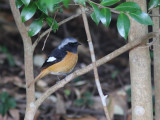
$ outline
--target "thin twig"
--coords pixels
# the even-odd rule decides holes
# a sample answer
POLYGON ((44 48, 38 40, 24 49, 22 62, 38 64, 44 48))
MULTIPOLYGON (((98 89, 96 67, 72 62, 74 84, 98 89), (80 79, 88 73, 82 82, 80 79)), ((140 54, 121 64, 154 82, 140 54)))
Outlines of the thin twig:
POLYGON ((87 0, 90 2, 97 5, 99 8, 106 8, 110 9, 111 12, 118 14, 120 14, 120 12, 115 10, 112 8, 107 7, 99 4, 90 0, 87 0))
MULTIPOLYGON (((37 38, 32 47, 33 49, 34 50, 37 45, 42 38, 46 35, 48 34, 46 33, 48 33, 53 29, 51 28, 50 28, 44 32, 37 38)), ((74 15, 73 15, 68 18, 67 18, 64 20, 58 23, 59 26, 77 17, 83 13, 78 13, 74 15)), ((88 0, 91 2, 97 5, 101 8, 108 8, 109 9, 114 13, 120 14, 120 12, 113 9, 114 8, 109 8, 101 5, 92 1, 88 0)), ((91 11, 92 11, 92 10, 91 9, 91 11)))
POLYGON ((155 15, 157 14, 149 14, 149 16, 154 17, 160 17, 160 15, 159 14, 155 15))
MULTIPOLYGON (((47 40, 49 36, 51 31, 49 31, 43 45, 42 50, 43 51, 47 40)), ((53 27, 56 16, 59 9, 58 9, 55 14, 53 21, 51 25, 51 29, 53 27)))
MULTIPOLYGON (((37 38, 32 47, 33 51, 37 45, 43 37, 49 33, 52 29, 53 28, 50 28, 44 32, 37 38)), ((81 16, 81 13, 77 13, 77 14, 71 16, 58 23, 58 26, 60 26, 65 23, 79 16, 80 14, 81 16)))
POLYGON ((108 113, 106 101, 107 95, 104 95, 103 93, 99 79, 98 71, 96 65, 96 60, 95 56, 94 47, 93 45, 91 36, 88 23, 88 20, 85 12, 85 8, 84 7, 80 5, 82 13, 82 16, 83 20, 86 33, 88 41, 90 53, 91 54, 91 58, 94 70, 94 75, 97 88, 102 102, 105 113, 107 120, 111 120, 109 116, 109 113, 108 113))
MULTIPOLYGON (((157 37, 159 34, 160 36, 160 30, 157 32, 155 32, 149 33, 143 37, 136 40, 128 43, 120 48, 111 53, 96 61, 96 65, 97 67, 104 64, 109 61, 127 51, 134 48, 142 43, 147 42, 147 40, 152 39, 150 38, 157 37)), ((35 103, 36 108, 37 108, 41 105, 43 101, 53 93, 64 86, 66 84, 75 78, 84 74, 85 74, 93 69, 93 65, 91 64, 83 68, 77 70, 71 74, 69 75, 64 79, 58 82, 58 84, 56 84, 51 87, 36 100, 35 103)))

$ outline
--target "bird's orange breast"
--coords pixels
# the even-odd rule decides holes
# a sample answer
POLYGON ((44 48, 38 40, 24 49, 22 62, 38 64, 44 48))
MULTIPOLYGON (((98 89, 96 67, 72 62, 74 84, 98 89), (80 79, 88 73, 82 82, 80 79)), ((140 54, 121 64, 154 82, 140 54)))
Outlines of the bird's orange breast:
POLYGON ((78 54, 72 53, 67 51, 67 55, 65 56, 63 60, 50 66, 51 67, 45 68, 48 70, 52 73, 58 74, 59 73, 67 73, 71 71, 75 66, 77 62, 78 58, 78 54))

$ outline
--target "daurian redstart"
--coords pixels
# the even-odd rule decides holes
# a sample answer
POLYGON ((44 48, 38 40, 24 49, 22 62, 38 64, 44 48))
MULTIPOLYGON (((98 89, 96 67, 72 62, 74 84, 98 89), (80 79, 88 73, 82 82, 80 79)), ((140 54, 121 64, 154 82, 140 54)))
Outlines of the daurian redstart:
POLYGON ((53 50, 42 66, 42 69, 40 73, 28 86, 29 87, 36 82, 36 81, 49 74, 58 75, 66 75, 72 71, 76 64, 78 59, 78 54, 77 49, 80 44, 75 38, 69 37, 67 38, 65 38, 58 46, 58 47, 53 50))

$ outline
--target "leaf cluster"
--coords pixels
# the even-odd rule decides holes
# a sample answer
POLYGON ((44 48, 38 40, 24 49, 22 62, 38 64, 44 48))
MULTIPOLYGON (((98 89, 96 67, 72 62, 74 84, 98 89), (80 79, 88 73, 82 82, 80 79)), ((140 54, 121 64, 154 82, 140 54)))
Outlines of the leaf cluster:
POLYGON ((3 116, 7 113, 9 109, 14 108, 16 107, 16 103, 15 99, 14 99, 6 92, 2 92, 0 95, 0 114, 3 116))
POLYGON ((8 50, 6 46, 0 46, 0 52, 4 53, 7 57, 7 60, 10 66, 12 67, 16 65, 15 61, 12 55, 8 50))
POLYGON ((89 2, 89 3, 92 7, 94 11, 93 12, 91 15, 91 17, 96 24, 98 25, 100 21, 101 22, 106 26, 110 26, 109 25, 111 21, 111 9, 113 12, 113 10, 119 13, 117 21, 117 28, 120 35, 126 39, 129 33, 130 27, 130 21, 128 16, 129 16, 141 24, 149 25, 153 25, 152 21, 150 17, 147 13, 143 12, 138 4, 134 2, 125 2, 118 5, 112 9, 107 6, 109 6, 113 5, 119 2, 121 0, 103 0, 99 3, 97 3, 90 1, 89 2))
POLYGON ((80 107, 84 105, 91 106, 92 106, 94 102, 92 98, 91 99, 92 95, 90 92, 85 92, 83 93, 81 98, 75 100, 75 102, 74 102, 76 106, 80 107))
MULTIPOLYGON (((104 26, 109 27, 111 20, 111 12, 119 13, 117 21, 117 28, 120 35, 126 39, 127 39, 130 29, 130 21, 129 16, 141 24, 149 25, 153 25, 153 23, 150 17, 147 13, 143 12, 138 4, 134 2, 126 2, 119 4, 120 0, 102 0, 98 3, 96 3, 90 0, 74 0, 75 4, 79 4, 84 6, 89 5, 93 8, 93 12, 90 15, 92 19, 97 25, 101 22, 104 26), (116 7, 112 8, 109 7, 113 5, 116 7)), ((43 22, 46 21, 48 25, 52 28, 55 33, 58 28, 58 24, 56 20, 55 21, 55 17, 53 18, 49 16, 50 11, 52 13, 63 12, 63 6, 68 7, 71 0, 37 0, 33 1, 29 0, 16 0, 17 9, 23 6, 23 8, 21 12, 22 22, 25 22, 33 17, 37 11, 39 11, 40 17, 34 20, 30 26, 28 32, 29 36, 33 36, 37 34, 41 29, 43 25, 43 22)), ((149 6, 149 10, 150 9, 159 5, 159 0, 150 0, 149 6)))
POLYGON ((61 7, 62 1, 64 5, 67 8, 70 1, 71 0, 37 0, 33 1, 29 0, 16 0, 16 7, 19 8, 23 7, 21 12, 21 16, 22 22, 25 22, 29 20, 37 13, 39 17, 33 21, 29 28, 28 33, 29 36, 34 36, 38 33, 39 33, 42 28, 44 21, 52 28, 55 33, 58 28, 58 24, 55 18, 49 17, 49 13, 63 12, 61 11, 63 11, 61 7))
POLYGON ((160 6, 160 0, 150 0, 149 3, 149 10, 151 10, 152 9, 160 6))

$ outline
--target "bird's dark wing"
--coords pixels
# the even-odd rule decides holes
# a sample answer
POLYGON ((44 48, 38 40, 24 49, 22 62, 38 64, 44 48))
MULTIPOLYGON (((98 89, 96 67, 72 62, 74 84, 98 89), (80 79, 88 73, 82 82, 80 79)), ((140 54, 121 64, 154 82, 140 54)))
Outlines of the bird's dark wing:
POLYGON ((67 52, 59 50, 58 48, 57 48, 53 50, 48 58, 47 60, 46 58, 46 60, 43 64, 41 68, 42 69, 44 69, 50 66, 63 60, 64 57, 66 56, 67 52), (55 61, 54 59, 52 60, 48 60, 52 58, 51 57, 55 58, 55 61))

